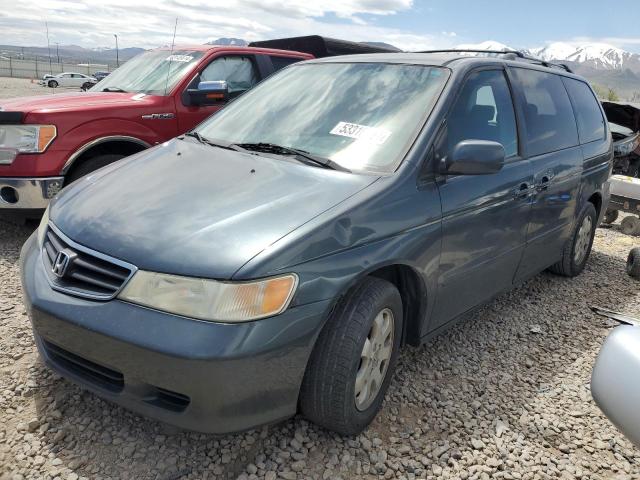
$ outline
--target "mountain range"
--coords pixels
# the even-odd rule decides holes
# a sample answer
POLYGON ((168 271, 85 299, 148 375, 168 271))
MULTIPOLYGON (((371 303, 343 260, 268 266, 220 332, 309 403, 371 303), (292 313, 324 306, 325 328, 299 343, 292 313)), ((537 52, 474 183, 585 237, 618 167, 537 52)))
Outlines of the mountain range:
POLYGON ((632 53, 608 44, 594 43, 577 45, 560 42, 554 42, 542 47, 534 48, 512 48, 502 43, 494 41, 487 41, 477 44, 463 44, 456 47, 458 49, 494 50, 501 51, 519 50, 527 55, 551 62, 561 63, 570 67, 574 72, 587 78, 591 83, 604 88, 614 90, 621 100, 640 102, 640 55, 632 53))
MULTIPOLYGON (((621 100, 640 102, 640 55, 610 45, 598 43, 574 44, 559 42, 550 43, 544 46, 535 48, 513 48, 503 43, 491 40, 476 44, 461 44, 454 48, 461 49, 494 50, 501 51, 518 50, 528 55, 548 61, 566 64, 576 73, 585 77, 595 85, 615 91, 621 100)), ((33 60, 35 56, 42 60, 48 58, 50 50, 52 59, 56 62, 59 56, 61 63, 101 63, 116 67, 116 50, 112 48, 86 48, 76 45, 52 45, 50 49, 46 47, 25 47, 9 45, 0 45, 0 57, 33 60)), ((224 37, 206 42, 212 45, 225 45, 246 46, 249 42, 240 38, 224 37)), ((120 64, 144 51, 141 47, 119 48, 118 56, 120 64)), ((382 42, 362 42, 368 44, 396 48, 395 46, 382 42)))

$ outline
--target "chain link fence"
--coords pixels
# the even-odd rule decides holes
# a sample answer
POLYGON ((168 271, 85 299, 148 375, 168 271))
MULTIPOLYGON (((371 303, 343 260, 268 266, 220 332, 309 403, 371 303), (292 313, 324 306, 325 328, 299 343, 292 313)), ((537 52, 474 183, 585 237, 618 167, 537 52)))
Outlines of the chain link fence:
POLYGON ((54 59, 50 59, 47 57, 36 57, 26 60, 4 55, 0 55, 0 77, 9 77, 39 79, 46 74, 51 74, 55 75, 59 73, 66 72, 82 73, 90 75, 98 71, 111 71, 115 69, 115 65, 90 63, 74 63, 58 62, 54 59))

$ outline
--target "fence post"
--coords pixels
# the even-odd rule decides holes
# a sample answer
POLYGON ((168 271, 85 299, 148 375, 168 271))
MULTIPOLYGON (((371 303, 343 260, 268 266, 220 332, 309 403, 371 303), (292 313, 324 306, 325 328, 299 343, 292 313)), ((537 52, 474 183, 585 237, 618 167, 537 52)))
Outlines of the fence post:
POLYGON ((9 63, 10 77, 13 77, 12 64, 12 59, 10 55, 9 56, 9 63))
POLYGON ((35 63, 36 77, 39 78, 40 76, 39 77, 38 66, 38 58, 36 54, 35 59, 35 63))

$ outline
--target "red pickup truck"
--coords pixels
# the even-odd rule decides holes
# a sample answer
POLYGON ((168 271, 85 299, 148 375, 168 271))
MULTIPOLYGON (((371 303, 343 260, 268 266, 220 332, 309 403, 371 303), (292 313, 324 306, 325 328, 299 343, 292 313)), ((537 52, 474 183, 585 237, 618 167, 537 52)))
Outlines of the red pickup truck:
POLYGON ((227 98, 232 99, 275 71, 297 61, 313 58, 311 54, 293 51, 264 48, 201 45, 148 51, 132 59, 87 92, 0 100, 0 211, 16 210, 25 213, 30 210, 42 210, 63 186, 100 167, 186 132, 222 106, 227 98), (225 96, 208 95, 198 91, 200 84, 225 82, 225 96))

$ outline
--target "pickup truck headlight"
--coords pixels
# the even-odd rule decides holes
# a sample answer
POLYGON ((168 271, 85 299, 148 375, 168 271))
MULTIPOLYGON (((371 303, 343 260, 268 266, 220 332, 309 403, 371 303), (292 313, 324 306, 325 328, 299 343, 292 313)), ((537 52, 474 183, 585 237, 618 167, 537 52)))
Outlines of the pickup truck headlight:
POLYGON ((287 308, 297 285, 297 276, 292 274, 249 282, 224 282, 206 279, 171 275, 146 271, 137 271, 118 297, 122 300, 159 310, 201 320, 229 323, 245 322, 279 314, 287 308))
POLYGON ((55 125, 0 125, 0 163, 11 163, 18 153, 41 153, 45 151, 58 134, 55 125))

